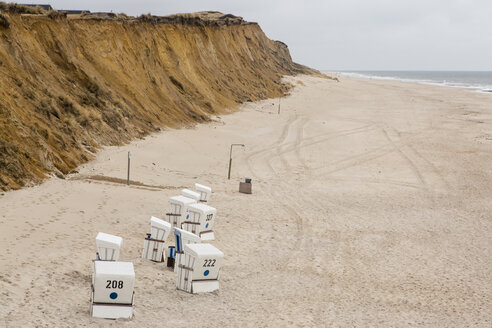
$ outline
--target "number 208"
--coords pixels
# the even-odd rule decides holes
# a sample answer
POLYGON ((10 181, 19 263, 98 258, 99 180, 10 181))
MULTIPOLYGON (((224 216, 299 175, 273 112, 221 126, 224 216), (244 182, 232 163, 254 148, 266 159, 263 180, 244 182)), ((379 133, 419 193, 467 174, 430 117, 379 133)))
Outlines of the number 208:
POLYGON ((106 281, 107 283, 106 287, 107 289, 111 288, 116 289, 116 288, 121 289, 123 288, 123 281, 112 280, 108 280, 106 281))

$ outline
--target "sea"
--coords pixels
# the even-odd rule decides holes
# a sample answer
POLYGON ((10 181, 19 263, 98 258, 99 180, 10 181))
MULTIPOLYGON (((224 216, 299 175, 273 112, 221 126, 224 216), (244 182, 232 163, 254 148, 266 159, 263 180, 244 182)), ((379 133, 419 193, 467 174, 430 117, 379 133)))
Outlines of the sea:
POLYGON ((492 93, 492 71, 343 71, 335 72, 331 71, 330 73, 336 73, 342 76, 349 76, 353 77, 374 79, 393 80, 409 82, 415 82, 419 83, 452 87, 465 88, 473 91, 487 93, 492 93))

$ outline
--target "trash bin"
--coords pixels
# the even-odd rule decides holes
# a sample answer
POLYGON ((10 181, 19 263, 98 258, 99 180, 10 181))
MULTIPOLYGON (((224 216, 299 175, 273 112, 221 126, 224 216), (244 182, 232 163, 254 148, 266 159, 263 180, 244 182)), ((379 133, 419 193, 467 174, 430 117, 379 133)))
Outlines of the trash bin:
POLYGON ((239 192, 241 193, 248 194, 252 194, 252 188, 251 179, 245 179, 246 182, 240 182, 239 188, 239 192))

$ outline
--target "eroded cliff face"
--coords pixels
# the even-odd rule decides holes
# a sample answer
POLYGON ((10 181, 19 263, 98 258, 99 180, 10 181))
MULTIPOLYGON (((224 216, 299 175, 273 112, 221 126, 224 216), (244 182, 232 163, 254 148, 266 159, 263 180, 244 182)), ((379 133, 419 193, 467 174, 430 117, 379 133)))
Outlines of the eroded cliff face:
POLYGON ((257 24, 195 24, 128 20, 124 21, 71 18, 50 18, 40 15, 5 15, 9 22, 9 27, 0 27, 0 189, 6 190, 19 188, 31 182, 39 182, 49 174, 61 176, 71 172, 80 164, 91 159, 100 145, 119 145, 166 127, 178 127, 205 121, 212 115, 225 113, 235 108, 238 103, 281 96, 288 88, 280 82, 281 76, 314 71, 292 62, 287 48, 283 43, 269 40, 257 24))

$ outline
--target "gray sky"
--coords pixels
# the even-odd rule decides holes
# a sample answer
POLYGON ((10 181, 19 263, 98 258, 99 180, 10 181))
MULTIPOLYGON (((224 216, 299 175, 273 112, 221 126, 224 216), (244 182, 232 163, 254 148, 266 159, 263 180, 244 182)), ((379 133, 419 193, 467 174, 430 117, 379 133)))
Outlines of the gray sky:
MULTIPOLYGON (((250 21, 258 22, 269 38, 286 42, 295 61, 322 70, 492 70, 492 0, 306 0, 302 1, 284 0, 250 0, 244 1, 222 0, 88 0, 84 1, 64 0, 42 0, 41 3, 50 3, 55 9, 87 9, 93 11, 111 11, 137 15, 150 12, 155 15, 165 15, 175 13, 208 10, 216 10, 241 16, 250 21)), ((26 3, 40 3, 35 1, 18 1, 26 3)))

